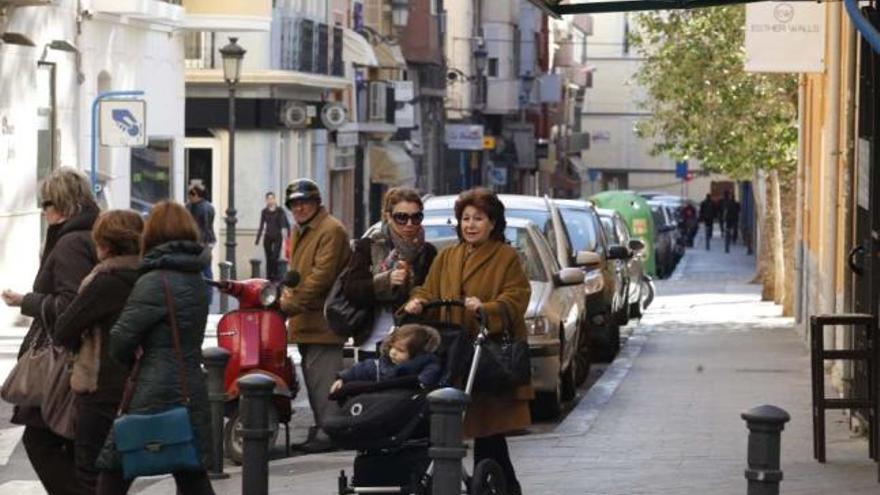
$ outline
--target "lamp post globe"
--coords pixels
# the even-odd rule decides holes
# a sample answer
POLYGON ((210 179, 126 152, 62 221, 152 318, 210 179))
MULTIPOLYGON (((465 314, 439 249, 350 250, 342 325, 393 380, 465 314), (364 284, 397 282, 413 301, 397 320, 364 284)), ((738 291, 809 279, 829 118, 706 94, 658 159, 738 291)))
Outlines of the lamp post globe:
POLYGON ((237 42, 239 38, 231 37, 230 42, 219 50, 222 55, 224 78, 229 87, 229 115, 228 192, 226 216, 225 220, 226 224, 226 261, 231 263, 230 278, 237 279, 236 248, 236 226, 237 222, 235 204, 235 165, 236 91, 236 86, 241 80, 242 62, 246 51, 237 42))
POLYGON ((482 75, 486 69, 488 58, 488 53, 483 45, 479 45, 475 50, 473 54, 475 63, 475 68, 478 75, 482 75))
POLYGON ((246 52, 238 43, 238 37, 229 37, 230 42, 219 50, 222 58, 224 78, 227 84, 233 85, 237 84, 240 80, 243 59, 246 52))

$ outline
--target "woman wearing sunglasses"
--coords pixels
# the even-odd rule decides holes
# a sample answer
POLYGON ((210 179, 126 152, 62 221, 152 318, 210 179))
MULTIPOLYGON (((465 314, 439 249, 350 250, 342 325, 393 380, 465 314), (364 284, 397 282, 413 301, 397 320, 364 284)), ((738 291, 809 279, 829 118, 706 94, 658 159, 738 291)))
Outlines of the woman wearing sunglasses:
POLYGON ((355 248, 342 282, 344 294, 351 302, 359 306, 375 308, 373 324, 370 332, 364 332, 360 339, 357 359, 376 357, 377 347, 393 324, 393 313, 407 301, 412 288, 422 284, 437 252, 433 246, 425 241, 424 229, 421 224, 424 217, 422 200, 417 190, 405 187, 395 187, 386 192, 383 201, 383 220, 381 229, 368 237, 355 241, 355 248))

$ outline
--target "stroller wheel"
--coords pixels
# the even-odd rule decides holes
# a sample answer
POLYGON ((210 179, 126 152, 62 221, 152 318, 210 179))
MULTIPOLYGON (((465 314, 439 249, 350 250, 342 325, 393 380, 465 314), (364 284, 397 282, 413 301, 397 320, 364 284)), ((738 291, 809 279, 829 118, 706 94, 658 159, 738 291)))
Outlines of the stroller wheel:
POLYGON ((470 495, 508 495, 507 482, 502 469, 498 463, 491 459, 484 459, 476 465, 471 483, 470 495))

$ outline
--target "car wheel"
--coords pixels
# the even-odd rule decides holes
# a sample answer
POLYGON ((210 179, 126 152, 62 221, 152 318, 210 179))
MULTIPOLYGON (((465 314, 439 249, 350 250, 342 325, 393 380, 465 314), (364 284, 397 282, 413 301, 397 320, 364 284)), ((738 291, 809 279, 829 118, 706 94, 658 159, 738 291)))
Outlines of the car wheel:
POLYGON ((612 362, 619 351, 620 345, 620 326, 617 324, 609 321, 605 330, 605 334, 606 340, 603 340, 596 353, 596 360, 599 362, 612 362))
POLYGON ((642 314, 641 301, 637 301, 630 303, 630 308, 629 312, 631 318, 641 318, 642 314))
POLYGON ((588 325, 584 324, 580 327, 578 339, 578 348, 576 353, 576 357, 578 365, 575 369, 575 384, 579 386, 584 383, 589 374, 592 361, 591 351, 592 347, 589 341, 588 325))
POLYGON ((625 297, 626 298, 624 302, 621 306, 618 312, 615 316, 616 322, 619 325, 625 325, 629 322, 630 315, 629 306, 630 308, 629 299, 628 287, 625 297))

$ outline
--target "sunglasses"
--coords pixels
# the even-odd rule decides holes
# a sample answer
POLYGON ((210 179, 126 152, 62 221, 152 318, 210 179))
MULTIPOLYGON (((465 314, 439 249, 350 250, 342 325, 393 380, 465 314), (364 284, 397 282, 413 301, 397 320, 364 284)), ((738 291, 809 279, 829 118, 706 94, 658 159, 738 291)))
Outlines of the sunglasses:
POLYGON ((40 206, 42 210, 45 210, 49 208, 54 206, 54 204, 52 201, 48 201, 48 200, 40 203, 40 206))
POLYGON ((417 226, 421 224, 424 218, 424 214, 422 212, 418 212, 413 214, 399 212, 397 213, 392 213, 391 217, 395 223, 402 226, 406 225, 411 221, 413 225, 417 226))

